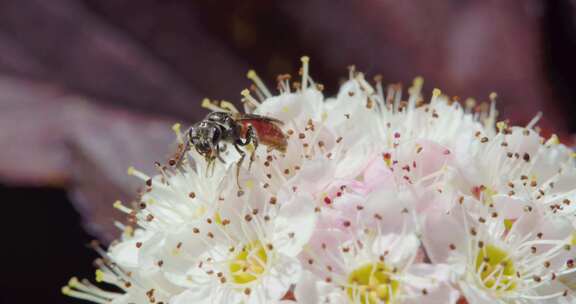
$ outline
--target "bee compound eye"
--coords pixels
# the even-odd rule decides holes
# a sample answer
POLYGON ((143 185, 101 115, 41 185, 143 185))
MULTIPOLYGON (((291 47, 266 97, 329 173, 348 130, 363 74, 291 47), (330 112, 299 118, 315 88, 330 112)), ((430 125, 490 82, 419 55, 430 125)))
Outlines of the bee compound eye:
POLYGON ((188 134, 188 138, 192 143, 196 143, 198 139, 198 132, 197 128, 193 127, 189 129, 188 134))

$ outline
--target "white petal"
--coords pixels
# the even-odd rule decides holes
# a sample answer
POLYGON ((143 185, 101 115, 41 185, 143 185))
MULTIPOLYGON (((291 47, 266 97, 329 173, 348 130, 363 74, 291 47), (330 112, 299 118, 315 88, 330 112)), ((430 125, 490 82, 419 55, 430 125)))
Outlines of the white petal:
POLYGON ((218 303, 216 299, 212 297, 213 290, 210 288, 203 288, 200 286, 197 288, 191 288, 171 298, 169 302, 171 304, 183 304, 196 303, 201 304, 218 303))
POLYGON ((373 244, 372 251, 375 256, 381 255, 385 252, 389 252, 385 259, 393 265, 403 265, 416 255, 420 244, 420 242, 416 236, 412 234, 405 235, 387 234, 376 238, 373 244))
POLYGON ((456 251, 464 250, 466 245, 465 240, 465 235, 464 226, 459 223, 454 217, 453 215, 448 215, 442 212, 436 211, 438 212, 432 212, 426 216, 422 234, 422 241, 429 257, 433 262, 438 263, 445 262, 452 253, 451 247, 455 248, 456 251))
POLYGON ((317 285, 320 279, 308 271, 303 271, 295 287, 295 296, 297 303, 302 304, 317 304, 319 301, 319 297, 317 285))
POLYGON ((135 232, 133 237, 124 239, 124 240, 110 247, 108 253, 115 263, 123 267, 131 268, 132 267, 137 267, 139 263, 139 248, 135 245, 138 243, 147 243, 150 241, 154 243, 154 239, 158 240, 159 235, 152 232, 144 231, 139 229, 135 231, 135 232))
POLYGON ((499 215, 506 219, 517 219, 525 214, 524 209, 527 205, 528 206, 532 204, 518 197, 512 197, 508 195, 500 194, 491 196, 493 201, 495 210, 497 210, 499 215))
POLYGON ((474 286, 469 285, 465 283, 460 284, 460 288, 464 296, 469 304, 491 304, 498 303, 498 300, 487 293, 483 291, 478 289, 474 286))
POLYGON ((272 300, 280 300, 288 291, 293 284, 296 284, 302 273, 302 269, 299 261, 295 258, 286 257, 281 254, 275 262, 273 267, 263 280, 261 284, 263 288, 267 299, 272 300))
POLYGON ((410 275, 415 277, 410 277, 406 283, 411 290, 411 294, 417 295, 414 297, 410 297, 402 303, 412 304, 421 303, 442 303, 451 304, 456 303, 460 296, 460 292, 451 287, 451 283, 453 274, 449 265, 441 264, 416 264, 407 268, 406 272, 410 275), (426 295, 421 291, 426 290, 426 295))
POLYGON ((281 208, 277 217, 274 221, 273 236, 273 241, 274 247, 285 255, 290 256, 295 256, 300 253, 304 244, 306 244, 312 235, 315 226, 316 218, 313 201, 310 197, 302 195, 298 195, 290 202, 285 203, 281 208))

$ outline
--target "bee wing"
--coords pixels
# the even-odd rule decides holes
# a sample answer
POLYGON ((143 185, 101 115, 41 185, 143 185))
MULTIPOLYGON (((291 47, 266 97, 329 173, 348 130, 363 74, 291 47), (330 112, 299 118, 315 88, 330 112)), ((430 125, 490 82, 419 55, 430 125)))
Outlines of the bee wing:
POLYGON ((287 137, 283 132, 281 126, 281 121, 267 117, 259 116, 250 116, 252 117, 247 117, 237 120, 242 127, 242 136, 246 138, 248 128, 251 127, 255 130, 258 141, 262 144, 280 151, 285 152, 287 144, 287 137))
POLYGON ((242 121, 249 121, 251 120, 268 122, 273 123, 279 125, 283 125, 284 123, 280 120, 273 118, 265 116, 263 116, 255 114, 240 114, 234 119, 241 122, 242 121))

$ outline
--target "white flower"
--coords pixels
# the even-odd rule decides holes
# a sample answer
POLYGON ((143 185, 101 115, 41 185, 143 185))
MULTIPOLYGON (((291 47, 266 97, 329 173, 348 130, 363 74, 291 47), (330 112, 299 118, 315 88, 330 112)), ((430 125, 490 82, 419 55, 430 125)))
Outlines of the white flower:
MULTIPOLYGON (((399 84, 383 88, 378 76, 373 87, 362 74, 350 68, 350 75, 335 97, 324 98, 321 85, 314 82, 308 73, 308 57, 302 57, 302 82, 290 84, 290 77, 279 76, 279 94, 274 96, 252 70, 247 75, 256 85, 252 91, 242 91, 245 112, 282 120, 287 146, 283 152, 262 145, 245 147, 250 156, 237 168, 240 155, 233 147, 222 152, 223 161, 209 162, 192 148, 180 166, 157 164, 158 174, 152 177, 130 167, 129 174, 141 178, 145 185, 133 204, 114 203, 114 207, 127 214, 130 225, 118 224, 124 235, 106 250, 94 245, 100 256, 95 280, 117 286, 119 292, 106 291, 86 281, 73 278, 63 290, 64 294, 98 303, 280 303, 295 298, 298 303, 572 303, 576 276, 574 268, 576 177, 574 154, 554 136, 545 140, 534 130, 540 115, 523 128, 496 121, 495 93, 490 104, 477 105, 471 98, 462 105, 434 89, 429 102, 423 102, 421 78, 416 78, 405 99, 399 84)), ((202 101, 209 110, 238 112, 231 103, 202 101)), ((174 128, 180 148, 186 144, 178 124, 174 128)))
POLYGON ((546 216, 530 205, 526 205, 522 213, 511 221, 498 212, 504 208, 497 203, 485 205, 473 198, 461 196, 453 208, 444 212, 436 212, 428 215, 424 231, 425 249, 434 263, 450 263, 457 276, 457 283, 469 303, 542 303, 547 300, 551 303, 571 303, 575 300, 567 287, 558 282, 557 277, 574 272, 572 227, 570 223, 563 218, 546 216))
POLYGON ((180 265, 185 272, 170 279, 187 290, 172 299, 170 303, 269 303, 281 300, 291 285, 295 283, 299 275, 300 265, 296 257, 313 232, 315 217, 311 199, 305 196, 281 196, 277 198, 260 187, 245 188, 246 192, 239 197, 234 189, 224 190, 221 195, 224 199, 215 216, 206 218, 206 222, 192 228, 194 235, 192 245, 204 252, 196 257, 188 257, 186 265, 180 265))
POLYGON ((416 235, 416 226, 412 215, 410 202, 400 200, 392 192, 384 191, 374 192, 366 197, 353 193, 347 188, 344 193, 334 199, 334 209, 325 208, 322 212, 315 235, 301 256, 304 265, 311 272, 304 275, 296 288, 296 299, 301 303, 455 303, 459 296, 458 292, 450 287, 450 268, 446 265, 433 265, 424 263, 419 239, 416 235))
MULTIPOLYGON (((222 302, 267 303, 280 301, 299 278, 301 266, 297 257, 315 229, 315 206, 323 200, 334 181, 357 176, 369 160, 367 152, 368 140, 351 151, 342 144, 343 138, 335 128, 338 124, 327 125, 333 115, 326 112, 322 95, 305 73, 303 83, 311 84, 296 92, 286 89, 278 96, 260 103, 247 92, 243 92, 246 103, 255 106, 255 113, 280 118, 285 122, 283 127, 288 137, 288 148, 286 153, 261 148, 255 151, 255 160, 251 165, 247 160, 236 177, 236 162, 239 156, 232 148, 223 153, 226 163, 211 164, 194 151, 189 152, 181 170, 157 164, 159 174, 151 177, 131 167, 128 173, 142 179, 146 185, 136 204, 130 207, 118 202, 113 205, 125 213, 137 227, 119 225, 127 232, 124 238, 111 246, 108 252, 99 249, 104 261, 99 270, 97 280, 117 285, 125 291, 125 295, 111 293, 101 294, 95 286, 79 289, 79 284, 72 284, 64 290, 69 295, 98 302, 117 301, 180 303, 222 302), (347 158, 355 161, 342 161, 347 158)), ((205 102, 205 106, 222 111, 221 105, 205 102)), ((177 124, 174 129, 181 144, 184 139, 177 124)), ((264 90, 256 93, 265 94, 264 90)))

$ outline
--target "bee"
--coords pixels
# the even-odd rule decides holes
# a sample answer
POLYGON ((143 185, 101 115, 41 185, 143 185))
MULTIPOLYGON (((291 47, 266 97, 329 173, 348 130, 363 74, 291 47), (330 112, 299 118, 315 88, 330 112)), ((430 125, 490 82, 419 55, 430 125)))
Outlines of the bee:
POLYGON ((185 133, 185 140, 183 148, 178 153, 178 158, 176 163, 176 167, 180 167, 186 152, 193 148, 206 159, 208 165, 213 165, 216 159, 225 164, 225 160, 221 157, 221 153, 226 149, 226 144, 232 145, 241 156, 237 163, 237 179, 242 164, 247 154, 242 148, 252 143, 254 147, 250 156, 250 168, 254 159, 254 153, 260 144, 281 152, 285 152, 287 147, 287 138, 281 128, 283 122, 274 118, 252 114, 246 114, 226 112, 211 112, 203 120, 191 126, 185 133))

